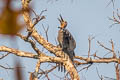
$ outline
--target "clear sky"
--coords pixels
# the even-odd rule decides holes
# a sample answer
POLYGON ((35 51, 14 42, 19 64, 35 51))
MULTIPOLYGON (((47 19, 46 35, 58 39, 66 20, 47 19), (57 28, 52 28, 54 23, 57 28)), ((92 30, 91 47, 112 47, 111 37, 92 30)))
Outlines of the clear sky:
MULTIPOLYGON (((36 27, 39 33, 43 35, 45 38, 45 34, 42 27, 42 23, 46 28, 49 24, 49 29, 48 33, 49 37, 49 42, 50 42, 56 45, 56 44, 55 40, 57 36, 58 28, 56 28, 60 25, 58 20, 57 19, 59 16, 60 13, 63 17, 68 23, 67 29, 69 30, 76 40, 77 46, 75 50, 76 55, 86 57, 88 50, 88 38, 91 34, 94 38, 95 35, 95 39, 92 41, 91 54, 92 54, 96 51, 97 51, 97 55, 102 56, 103 56, 108 52, 102 48, 97 44, 97 41, 99 41, 103 43, 108 47, 111 48, 111 46, 109 42, 111 39, 113 40, 115 44, 115 48, 116 52, 119 51, 120 45, 120 37, 117 36, 120 34, 120 29, 119 27, 120 25, 116 25, 111 28, 109 27, 112 23, 113 22, 109 20, 108 17, 112 17, 112 14, 114 10, 115 12, 117 8, 120 8, 120 5, 117 4, 120 3, 120 1, 118 0, 116 0, 114 8, 113 7, 112 3, 108 6, 107 6, 110 1, 110 0, 64 0, 56 0, 58 1, 52 0, 32 0, 32 4, 33 8, 37 14, 40 14, 41 11, 47 9, 47 11, 42 14, 46 16, 46 19, 37 24, 36 27)), ((108 64, 93 64, 87 71, 85 70, 79 72, 81 80, 99 80, 96 68, 98 68, 99 74, 102 75, 113 78, 115 78, 115 71, 114 64, 112 63, 108 64)), ((27 59, 20 58, 21 62, 25 68, 23 70, 25 71, 24 75, 25 75, 29 72, 33 72, 35 68, 36 60, 30 59, 25 58, 27 59)), ((26 50, 24 51, 34 52, 28 43, 26 43, 18 38, 17 40, 17 44, 18 44, 20 50, 26 50)), ((0 78, 2 78, 5 80, 13 80, 11 73, 12 71, 5 70, 0 68, 0 78)), ((6 64, 8 64, 12 67, 13 67, 14 59, 11 59, 16 56, 10 55, 9 54, 8 59, 6 58, 0 61, 0 64, 7 66, 6 64), (8 60, 9 58, 9 62, 8 60)), ((57 69, 51 73, 49 76, 51 80, 59 80, 58 78, 53 75, 53 74, 57 74, 59 76, 64 75, 64 74, 57 71, 57 69)), ((6 45, 10 47, 11 47, 11 43, 7 42, 10 41, 12 41, 5 38, 1 37, 3 38, 0 41, 0 45, 6 45)), ((80 67, 79 65, 78 71, 84 67, 88 65, 81 65, 80 67)), ((48 65, 44 64, 43 63, 42 69, 47 68, 48 65)), ((18 3, 18 4, 14 6, 19 6, 22 4, 18 3)), ((38 47, 41 49, 42 49, 39 44, 38 43, 38 47)), ((28 75, 24 78, 27 78, 28 80, 28 75)), ((52 55, 48 53, 46 53, 49 55, 52 55)), ((41 79, 44 78, 43 76, 41 79)), ((17 57, 16 57, 17 59, 19 58, 17 57)), ((46 80, 46 79, 47 78, 43 79, 46 80)))

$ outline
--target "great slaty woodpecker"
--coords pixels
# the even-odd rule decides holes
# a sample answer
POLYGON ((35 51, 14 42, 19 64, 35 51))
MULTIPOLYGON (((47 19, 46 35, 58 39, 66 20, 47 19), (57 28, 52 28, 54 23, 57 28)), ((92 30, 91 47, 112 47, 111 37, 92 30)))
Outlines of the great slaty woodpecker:
MULTIPOLYGON (((76 43, 73 37, 70 32, 66 29, 67 25, 67 22, 63 20, 62 16, 60 14, 60 19, 58 17, 59 22, 60 21, 60 25, 58 33, 58 35, 57 39, 59 43, 59 45, 66 54, 67 52, 67 54, 72 61, 73 61, 73 59, 75 55, 74 50, 76 47, 76 43)), ((63 70, 62 67, 62 63, 61 66, 61 72, 63 70)), ((60 71, 60 66, 59 69, 60 71)))

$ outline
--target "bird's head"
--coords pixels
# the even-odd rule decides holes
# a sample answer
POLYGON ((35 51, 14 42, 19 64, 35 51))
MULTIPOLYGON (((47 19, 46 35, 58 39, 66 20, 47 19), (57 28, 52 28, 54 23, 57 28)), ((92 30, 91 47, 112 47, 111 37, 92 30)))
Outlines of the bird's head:
POLYGON ((61 15, 60 14, 60 18, 58 18, 58 19, 60 23, 60 27, 58 27, 62 29, 66 28, 67 24, 67 21, 64 21, 61 15))

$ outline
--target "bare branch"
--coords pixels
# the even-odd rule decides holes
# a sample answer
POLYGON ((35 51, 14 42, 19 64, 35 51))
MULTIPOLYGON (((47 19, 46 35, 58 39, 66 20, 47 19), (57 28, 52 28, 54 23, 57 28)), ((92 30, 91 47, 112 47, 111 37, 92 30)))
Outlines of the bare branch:
POLYGON ((108 19, 112 21, 115 22, 109 27, 111 27, 116 24, 120 24, 120 15, 118 11, 119 11, 117 8, 116 18, 115 16, 115 12, 113 10, 113 17, 108 19))
POLYGON ((0 67, 4 69, 8 69, 12 70, 16 68, 13 68, 7 67, 0 65, 0 67))
POLYGON ((111 1, 107 4, 106 8, 107 7, 112 3, 114 9, 115 0, 109 0, 111 1))
POLYGON ((33 53, 21 51, 13 48, 9 48, 5 46, 0 46, 0 52, 8 52, 18 56, 31 58, 37 58, 37 55, 33 54, 33 53))
POLYGON ((96 69, 99 79, 100 78, 100 80, 104 80, 103 79, 102 75, 100 76, 97 68, 96 69))
MULTIPOLYGON (((50 80, 48 76, 48 73, 47 73, 41 69, 40 69, 48 80, 50 80)), ((39 78, 40 78, 40 77, 39 76, 39 78)))
POLYGON ((106 47, 101 43, 98 41, 97 42, 98 44, 105 49, 111 52, 112 52, 112 50, 106 47))
POLYGON ((49 25, 46 30, 43 24, 42 25, 42 26, 46 35, 47 42, 48 40, 48 33, 49 25))
POLYGON ((114 50, 114 44, 112 40, 112 38, 110 42, 112 46, 112 48, 113 58, 116 58, 116 54, 114 50))
MULTIPOLYGON (((33 80, 35 80, 36 78, 36 80, 40 78, 43 74, 47 77, 48 80, 50 80, 48 76, 48 73, 55 69, 57 66, 53 67, 52 69, 44 71, 41 69, 40 68, 41 72, 38 72, 36 76, 35 72, 31 73, 33 72, 30 72, 30 78, 28 79, 33 80), (40 75, 40 76, 37 75, 41 74, 40 75), (38 77, 38 78, 37 79, 37 77, 38 77)), ((37 65, 36 68, 38 69, 37 65)), ((39 65, 39 60, 38 63, 39 65)))
POLYGON ((52 71, 58 67, 58 65, 56 66, 54 66, 50 69, 43 72, 44 71, 37 73, 40 74, 43 75, 41 74, 47 73, 47 74, 52 71))
POLYGON ((97 51, 92 55, 95 59, 96 58, 100 59, 102 58, 96 55, 97 51))
POLYGON ((114 50, 114 44, 112 40, 110 41, 112 48, 113 49, 110 49, 106 47, 101 43, 98 41, 97 41, 100 46, 109 51, 113 53, 113 58, 116 58, 116 54, 114 50))
POLYGON ((74 63, 77 65, 88 64, 88 62, 80 62, 76 60, 74 60, 74 63))
POLYGON ((89 47, 88 54, 88 59, 90 57, 91 45, 91 40, 92 40, 96 37, 90 37, 90 35, 88 39, 89 43, 89 47))
POLYGON ((89 65, 85 67, 78 71, 79 72, 80 72, 85 69, 89 70, 87 69, 91 66, 93 65, 91 64, 89 64, 89 65))
POLYGON ((10 54, 11 53, 7 53, 7 54, 1 56, 0 59, 2 59, 10 54))
MULTIPOLYGON (((41 64, 40 60, 39 60, 36 65, 35 71, 32 75, 33 77, 31 78, 34 80, 38 80, 38 74, 40 67, 40 62, 41 64)), ((30 75, 30 76, 31 76, 31 75, 30 75)))
MULTIPOLYGON (((35 50, 38 55, 40 55, 42 53, 36 46, 36 44, 33 40, 27 39, 27 37, 20 34, 17 34, 17 36, 18 36, 25 41, 31 44, 32 48, 35 50)), ((44 55, 43 53, 42 55, 44 55)))
POLYGON ((44 70, 40 69, 42 71, 38 73, 39 75, 40 73, 40 77, 38 79, 44 74, 47 78, 49 80, 50 80, 48 76, 48 73, 54 71, 52 70, 57 69, 55 68, 59 66, 58 65, 56 66, 52 66, 54 67, 48 70, 43 71, 44 70))
POLYGON ((88 63, 108 63, 112 62, 119 63, 119 58, 106 58, 94 59, 85 58, 80 56, 75 56, 76 59, 79 59, 87 62, 88 63))
POLYGON ((37 18, 33 18, 33 21, 35 19, 34 23, 32 27, 33 27, 40 21, 44 19, 46 19, 44 18, 46 17, 41 15, 46 11, 48 10, 45 10, 41 11, 40 15, 37 15, 34 10, 32 10, 34 13, 36 17, 37 18))
POLYGON ((119 63, 115 66, 116 70, 116 80, 120 80, 120 74, 119 63))

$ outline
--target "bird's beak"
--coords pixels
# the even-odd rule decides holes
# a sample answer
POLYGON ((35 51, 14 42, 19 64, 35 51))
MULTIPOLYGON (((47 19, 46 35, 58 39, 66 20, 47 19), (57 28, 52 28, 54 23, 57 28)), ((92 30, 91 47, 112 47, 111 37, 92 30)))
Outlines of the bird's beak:
POLYGON ((58 18, 59 21, 62 25, 62 21, 63 23, 64 21, 62 17, 60 13, 60 18, 58 18))
POLYGON ((61 21, 58 17, 58 19, 61 24, 61 21))
POLYGON ((60 13, 60 15, 61 21, 64 22, 63 18, 62 17, 60 13))

